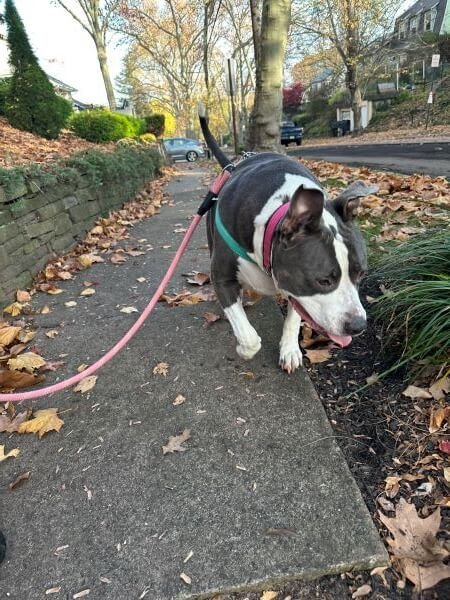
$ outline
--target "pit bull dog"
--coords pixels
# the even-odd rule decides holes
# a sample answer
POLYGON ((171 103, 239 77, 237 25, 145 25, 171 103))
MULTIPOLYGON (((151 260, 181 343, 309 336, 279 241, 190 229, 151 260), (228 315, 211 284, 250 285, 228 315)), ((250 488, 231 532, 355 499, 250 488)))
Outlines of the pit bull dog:
MULTIPOLYGON (((299 345, 299 332, 302 320, 342 347, 351 343, 352 337, 366 328, 366 314, 359 297, 358 286, 367 269, 366 253, 363 238, 352 220, 360 198, 376 192, 378 188, 359 181, 353 183, 332 201, 327 200, 326 194, 317 178, 298 161, 281 154, 267 152, 251 156, 238 163, 218 196, 216 204, 208 213, 207 224, 208 243, 211 255, 211 277, 217 297, 237 339, 237 352, 243 359, 252 359, 261 347, 261 338, 249 321, 243 307, 242 292, 245 287, 264 295, 281 295, 289 301, 281 339, 279 365, 290 374, 302 364, 302 354, 299 345)), ((199 111, 200 123, 206 143, 221 166, 226 168, 229 161, 210 132, 205 115, 200 106, 199 111)))

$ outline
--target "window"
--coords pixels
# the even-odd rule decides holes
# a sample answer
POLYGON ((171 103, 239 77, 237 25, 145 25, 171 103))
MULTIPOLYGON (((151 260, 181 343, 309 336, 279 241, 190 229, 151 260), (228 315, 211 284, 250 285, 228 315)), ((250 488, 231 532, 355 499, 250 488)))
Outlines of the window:
POLYGON ((431 12, 431 17, 430 30, 434 32, 434 28, 437 14, 437 8, 436 6, 432 8, 430 12, 431 12))
POLYGON ((431 10, 424 13, 424 31, 431 31, 431 10))
POLYGON ((415 33, 417 32, 418 22, 418 17, 419 16, 415 15, 409 19, 409 31, 414 34, 415 33))
POLYGON ((399 26, 399 39, 404 39, 406 36, 406 22, 404 21, 400 21, 399 26))

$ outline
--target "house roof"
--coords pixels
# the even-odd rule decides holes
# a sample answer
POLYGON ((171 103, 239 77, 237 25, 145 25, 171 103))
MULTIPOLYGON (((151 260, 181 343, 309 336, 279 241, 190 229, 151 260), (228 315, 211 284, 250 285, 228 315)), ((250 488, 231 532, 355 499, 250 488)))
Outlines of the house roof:
POLYGON ((421 12, 425 12, 438 5, 439 5, 441 0, 419 0, 398 16, 398 20, 402 20, 408 18, 417 14, 421 12))
POLYGON ((77 88, 75 88, 50 75, 47 74, 48 79, 57 86, 67 91, 68 92, 72 92, 77 91, 77 88))

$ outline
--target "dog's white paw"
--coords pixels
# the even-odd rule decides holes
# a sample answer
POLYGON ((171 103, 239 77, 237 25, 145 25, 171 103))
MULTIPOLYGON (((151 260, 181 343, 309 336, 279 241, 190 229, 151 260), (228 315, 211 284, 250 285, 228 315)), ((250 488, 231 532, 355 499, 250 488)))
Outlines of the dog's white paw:
POLYGON ((251 360, 257 353, 261 348, 261 340, 258 335, 257 338, 252 343, 247 345, 239 344, 236 347, 236 351, 240 357, 246 360, 251 360))
POLYGON ((279 364, 281 368, 290 374, 294 372, 297 368, 303 365, 303 356, 298 343, 287 343, 281 344, 280 351, 280 355, 279 364))

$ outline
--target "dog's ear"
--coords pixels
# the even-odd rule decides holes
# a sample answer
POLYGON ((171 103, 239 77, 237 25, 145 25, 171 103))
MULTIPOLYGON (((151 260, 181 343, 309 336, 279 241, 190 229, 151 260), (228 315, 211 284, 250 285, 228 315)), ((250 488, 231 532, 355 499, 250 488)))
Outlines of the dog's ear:
POLYGON ((368 185, 362 181, 358 180, 353 183, 332 201, 332 205, 337 213, 345 222, 349 221, 353 218, 360 203, 360 198, 376 193, 379 188, 377 185, 368 185))
POLYGON ((324 198, 323 194, 320 190, 312 189, 306 189, 301 185, 295 192, 291 199, 289 208, 285 218, 282 223, 282 230, 284 234, 289 235, 301 229, 315 230, 319 227, 324 205, 324 198))

